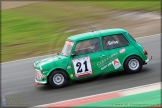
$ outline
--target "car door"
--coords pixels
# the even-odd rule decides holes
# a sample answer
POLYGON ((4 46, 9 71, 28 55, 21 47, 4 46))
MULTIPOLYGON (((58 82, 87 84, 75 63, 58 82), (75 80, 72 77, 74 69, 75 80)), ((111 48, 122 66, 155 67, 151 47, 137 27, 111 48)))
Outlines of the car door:
POLYGON ((74 70, 75 77, 78 78, 86 76, 91 76, 100 74, 102 70, 101 71, 101 67, 98 66, 98 62, 105 58, 106 56, 102 50, 101 47, 100 39, 98 38, 92 38, 94 39, 90 39, 77 42, 76 46, 74 50, 74 52, 75 56, 71 57, 73 66, 72 66, 74 70))
POLYGON ((103 36, 102 39, 103 50, 107 57, 106 58, 106 62, 108 65, 106 69, 107 72, 111 72, 122 69, 124 67, 122 66, 124 59, 124 57, 126 53, 125 53, 129 46, 129 42, 128 41, 123 35, 124 34, 114 34, 116 35, 103 36))

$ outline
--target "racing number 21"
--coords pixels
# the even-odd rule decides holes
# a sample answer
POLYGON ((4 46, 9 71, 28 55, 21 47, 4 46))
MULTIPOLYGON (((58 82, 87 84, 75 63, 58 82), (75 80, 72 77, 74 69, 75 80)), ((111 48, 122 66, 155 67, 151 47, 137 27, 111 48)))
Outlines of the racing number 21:
POLYGON ((77 77, 81 75, 87 74, 91 74, 92 72, 91 64, 90 59, 89 57, 85 57, 81 58, 73 60, 74 70, 75 70, 75 74, 77 77))
MULTIPOLYGON (((75 65, 78 67, 77 73, 78 73, 83 71, 81 68, 81 64, 82 66, 81 62, 79 62, 75 65)), ((87 65, 87 61, 84 61, 83 63, 85 66, 85 70, 84 71, 88 71, 87 65)))

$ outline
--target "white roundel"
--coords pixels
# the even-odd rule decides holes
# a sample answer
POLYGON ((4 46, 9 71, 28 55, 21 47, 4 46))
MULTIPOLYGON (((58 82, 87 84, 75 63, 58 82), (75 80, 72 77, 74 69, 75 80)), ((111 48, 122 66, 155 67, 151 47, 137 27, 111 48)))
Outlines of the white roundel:
POLYGON ((124 53, 125 52, 125 48, 124 48, 120 50, 120 53, 124 53))
POLYGON ((90 59, 89 57, 85 57, 81 58, 75 59, 73 61, 73 64, 75 72, 75 76, 77 77, 84 76, 92 74, 92 69, 90 59))

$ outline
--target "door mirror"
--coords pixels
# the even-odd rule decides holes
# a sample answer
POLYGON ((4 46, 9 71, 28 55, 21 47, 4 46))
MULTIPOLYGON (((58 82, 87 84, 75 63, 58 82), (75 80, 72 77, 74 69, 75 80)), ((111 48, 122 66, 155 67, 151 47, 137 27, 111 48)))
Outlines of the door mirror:
POLYGON ((76 53, 74 53, 71 55, 72 57, 76 56, 76 53))

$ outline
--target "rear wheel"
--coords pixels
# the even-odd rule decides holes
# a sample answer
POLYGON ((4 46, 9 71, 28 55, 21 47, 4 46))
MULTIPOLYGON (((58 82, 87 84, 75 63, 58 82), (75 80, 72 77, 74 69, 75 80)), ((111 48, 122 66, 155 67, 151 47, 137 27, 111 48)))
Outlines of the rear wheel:
POLYGON ((68 76, 64 71, 60 70, 57 70, 53 72, 49 77, 49 82, 52 87, 57 88, 63 87, 67 85, 69 81, 68 76))
POLYGON ((124 70, 128 73, 136 73, 140 71, 142 69, 143 63, 141 59, 142 58, 140 58, 137 56, 132 56, 128 58, 127 58, 124 64, 124 70))

